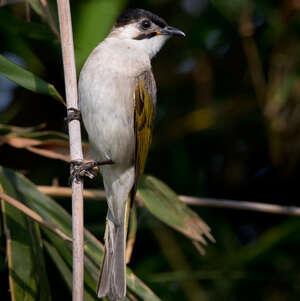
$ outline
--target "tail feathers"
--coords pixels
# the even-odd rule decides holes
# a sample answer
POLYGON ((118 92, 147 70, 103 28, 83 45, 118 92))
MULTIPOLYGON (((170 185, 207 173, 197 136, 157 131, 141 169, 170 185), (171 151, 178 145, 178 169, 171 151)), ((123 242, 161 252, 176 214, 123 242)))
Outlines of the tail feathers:
POLYGON ((105 296, 111 301, 124 300, 126 293, 126 281, 125 252, 125 221, 120 225, 114 224, 109 213, 107 220, 107 223, 105 235, 105 251, 104 255, 97 288, 97 294, 99 298, 105 296))

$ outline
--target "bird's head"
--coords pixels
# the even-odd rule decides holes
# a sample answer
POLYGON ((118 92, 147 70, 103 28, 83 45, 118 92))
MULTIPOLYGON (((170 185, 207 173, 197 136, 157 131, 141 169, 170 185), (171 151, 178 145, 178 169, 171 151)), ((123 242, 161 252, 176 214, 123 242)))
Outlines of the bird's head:
POLYGON ((109 36, 112 37, 123 40, 131 40, 134 45, 140 49, 146 52, 152 58, 160 49, 168 38, 172 36, 172 35, 185 36, 184 32, 174 27, 168 25, 165 20, 154 14, 148 11, 141 9, 126 9, 118 18, 109 36))

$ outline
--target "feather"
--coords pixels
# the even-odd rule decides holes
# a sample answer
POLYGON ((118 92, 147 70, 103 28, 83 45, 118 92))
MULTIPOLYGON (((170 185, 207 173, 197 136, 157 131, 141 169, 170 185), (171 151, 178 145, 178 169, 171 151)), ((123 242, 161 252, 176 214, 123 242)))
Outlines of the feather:
MULTIPOLYGON (((109 209, 106 226, 105 239, 105 250, 98 283, 97 290, 98 297, 107 296, 109 300, 120 300, 124 298, 126 294, 125 251, 125 245, 130 205, 135 197, 139 179, 144 170, 147 157, 150 147, 154 120, 156 99, 156 90, 155 81, 151 70, 144 72, 137 77, 133 94, 134 110, 133 114, 134 120, 135 151, 134 156, 134 182, 128 196, 126 204, 121 213, 122 222, 119 217, 117 222, 115 214, 111 214, 116 210, 109 209)), ((110 166, 102 167, 102 173, 106 169, 112 170, 117 166, 110 166)), ((110 188, 107 187, 104 178, 104 182, 107 192, 110 188)), ((117 207, 122 207, 120 203, 117 207)))
POLYGON ((135 87, 134 96, 134 101, 135 105, 134 112, 134 128, 136 145, 135 146, 135 177, 134 186, 132 192, 132 198, 134 198, 137 189, 138 183, 140 177, 144 171, 146 161, 149 150, 151 144, 152 136, 152 132, 154 124, 155 111, 156 101, 156 87, 154 78, 151 70, 150 70, 143 73, 137 78, 137 82, 135 87))
POLYGON ((126 276, 125 253, 125 221, 120 225, 116 225, 113 220, 112 216, 110 212, 108 214, 106 223, 105 238, 105 250, 102 262, 98 284, 96 289, 98 297, 102 297, 107 296, 108 299, 112 301, 121 300, 125 298, 126 292, 126 276))

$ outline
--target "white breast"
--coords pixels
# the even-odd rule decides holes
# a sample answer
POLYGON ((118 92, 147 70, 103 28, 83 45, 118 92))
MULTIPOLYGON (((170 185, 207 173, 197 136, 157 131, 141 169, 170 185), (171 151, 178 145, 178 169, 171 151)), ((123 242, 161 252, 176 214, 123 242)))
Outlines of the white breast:
POLYGON ((108 38, 97 47, 96 47, 87 60, 80 74, 79 82, 78 86, 79 90, 79 103, 83 121, 87 131, 95 160, 113 160, 115 164, 102 166, 101 171, 103 177, 107 199, 109 208, 117 223, 121 223, 123 220, 124 207, 130 191, 133 187, 135 175, 134 162, 135 142, 134 127, 134 101, 133 96, 136 77, 143 72, 151 68, 149 57, 143 53, 139 54, 139 50, 135 49, 132 43, 112 38, 108 38))
POLYGON ((131 49, 131 44, 111 38, 109 38, 99 45, 91 54, 87 60, 81 72, 79 80, 79 100, 84 124, 88 133, 90 141, 96 160, 105 160, 110 159, 121 164, 129 164, 132 160, 135 146, 133 116, 134 112, 134 107, 133 98, 135 79, 142 72, 150 67, 150 63, 149 59, 138 56, 143 59, 136 60, 134 49, 131 49))

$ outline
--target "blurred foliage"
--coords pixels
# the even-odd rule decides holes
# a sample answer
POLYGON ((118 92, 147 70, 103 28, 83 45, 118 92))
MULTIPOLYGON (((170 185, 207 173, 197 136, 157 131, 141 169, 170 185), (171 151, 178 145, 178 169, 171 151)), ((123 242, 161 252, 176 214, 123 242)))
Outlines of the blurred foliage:
MULTIPOLYGON (((153 68, 158 87, 158 107, 153 145, 145 171, 162 180, 179 194, 275 203, 285 205, 299 205, 298 181, 300 174, 300 64, 299 60, 300 40, 300 1, 234 0, 229 1, 213 0, 148 0, 143 2, 131 0, 77 0, 71 1, 78 72, 91 49, 106 35, 120 11, 126 7, 143 7, 156 13, 186 33, 186 39, 171 39, 153 61, 153 68)), ((186 237, 167 227, 149 213, 161 214, 156 208, 137 207, 138 227, 130 267, 163 300, 298 300, 300 275, 298 271, 300 244, 299 233, 300 223, 298 219, 255 213, 218 209, 195 209, 211 227, 217 244, 208 244, 205 256, 201 256, 186 237)), ((65 135, 58 137, 56 133, 65 133, 65 108, 61 103, 53 101, 49 94, 65 96, 55 1, 33 1, 1 1, 0 3, 0 44, 1 62, 7 59, 30 72, 28 84, 32 83, 33 75, 56 88, 55 92, 42 84, 44 95, 31 92, 0 78, 0 135, 7 138, 0 140, 0 165, 19 171, 36 184, 50 185, 54 182, 63 186, 68 184, 68 167, 63 161, 38 156, 55 138, 65 142, 65 135), (30 148, 39 149, 33 153, 30 148)), ((53 299, 70 298, 69 288, 64 285, 70 278, 70 265, 65 260, 71 251, 57 242, 58 249, 53 248, 57 237, 42 230, 46 238, 44 259, 53 299)), ((106 204, 88 199, 85 204, 85 222, 88 229, 99 238, 103 236, 106 204)), ((3 300, 10 300, 8 277, 9 263, 6 258, 7 243, 2 225, 8 222, 1 217, 0 264, 0 294, 3 300)), ((70 212, 70 199, 56 199, 59 204, 70 212)), ((32 235, 23 240, 38 238, 39 230, 30 226, 32 235)), ((85 182, 87 187, 99 187, 100 179, 85 182)), ((57 142, 52 149, 54 153, 63 145, 57 142)), ((86 276, 87 287, 93 282, 92 276, 86 276)), ((39 287, 38 279, 33 279, 32 287, 39 287)))

